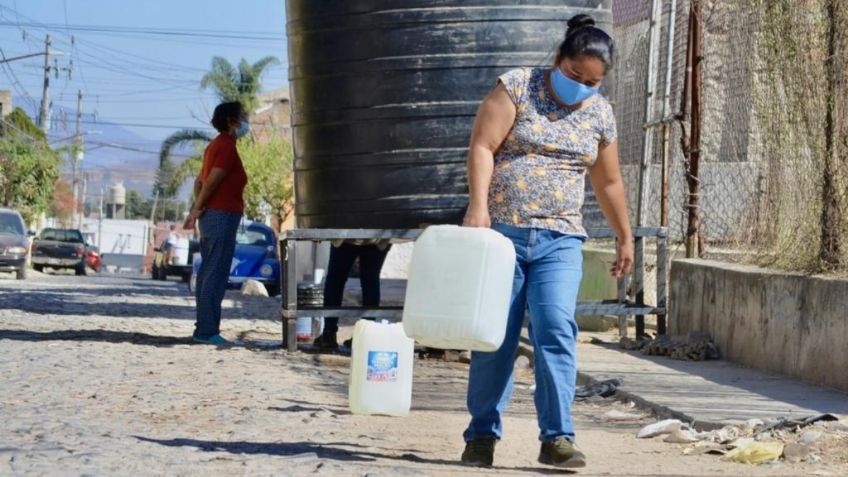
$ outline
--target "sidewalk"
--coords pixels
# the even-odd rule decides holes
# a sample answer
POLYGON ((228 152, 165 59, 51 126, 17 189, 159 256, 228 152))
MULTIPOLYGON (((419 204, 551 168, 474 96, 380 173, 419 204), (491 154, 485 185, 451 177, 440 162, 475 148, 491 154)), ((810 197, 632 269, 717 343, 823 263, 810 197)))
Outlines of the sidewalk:
POLYGON ((624 382, 619 389, 619 397, 635 401, 639 405, 653 410, 661 417, 676 418, 692 423, 699 429, 709 430, 721 427, 727 422, 780 417, 797 418, 826 413, 848 416, 848 395, 835 390, 806 384, 775 374, 743 367, 723 360, 694 362, 673 360, 666 357, 647 356, 637 352, 624 351, 617 343, 609 342, 610 334, 585 334, 595 338, 593 344, 581 343, 578 348, 578 368, 582 379, 588 381, 622 378, 624 382))

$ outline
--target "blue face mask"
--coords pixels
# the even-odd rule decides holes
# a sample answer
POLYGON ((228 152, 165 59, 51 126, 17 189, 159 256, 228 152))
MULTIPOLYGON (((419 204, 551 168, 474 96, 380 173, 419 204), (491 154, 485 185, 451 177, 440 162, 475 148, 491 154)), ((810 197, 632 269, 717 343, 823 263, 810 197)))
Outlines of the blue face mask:
POLYGON ((553 69, 551 76, 552 89, 561 102, 567 105, 574 105, 580 103, 589 98, 599 93, 599 87, 592 88, 567 77, 558 67, 553 69))
POLYGON ((236 132, 236 136, 237 138, 241 138, 245 136, 249 133, 250 128, 249 126, 249 122, 245 120, 244 120, 242 121, 241 121, 240 125, 236 132))

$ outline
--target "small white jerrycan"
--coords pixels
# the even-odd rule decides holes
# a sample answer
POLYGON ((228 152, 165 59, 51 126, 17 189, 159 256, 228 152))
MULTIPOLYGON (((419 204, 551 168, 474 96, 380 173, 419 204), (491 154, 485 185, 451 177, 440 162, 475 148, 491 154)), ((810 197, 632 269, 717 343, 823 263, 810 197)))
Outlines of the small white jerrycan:
POLYGON ((394 416, 408 416, 411 404, 414 341, 406 336, 400 323, 374 322, 367 320, 359 320, 354 327, 349 390, 349 401, 350 409, 353 414, 368 415, 376 414, 394 416))
POLYGON ((504 340, 511 297, 515 263, 515 251, 513 242, 492 229, 440 225, 428 227, 414 244, 403 314, 403 323, 406 334, 422 345, 435 348, 483 351, 496 351, 504 340))

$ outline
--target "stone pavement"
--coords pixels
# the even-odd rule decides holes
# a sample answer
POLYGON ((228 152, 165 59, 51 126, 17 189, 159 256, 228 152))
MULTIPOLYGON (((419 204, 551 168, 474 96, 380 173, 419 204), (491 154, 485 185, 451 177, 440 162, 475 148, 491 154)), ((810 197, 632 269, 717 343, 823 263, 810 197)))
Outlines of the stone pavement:
POLYGON ((619 397, 632 400, 664 417, 674 417, 690 423, 703 430, 715 429, 728 422, 780 417, 799 418, 825 413, 848 416, 848 394, 831 389, 805 384, 780 375, 747 368, 723 360, 694 362, 673 360, 666 357, 649 356, 621 349, 618 344, 610 341, 611 334, 585 334, 594 337, 591 343, 580 343, 578 350, 578 368, 582 379, 588 381, 621 378, 625 381, 619 389, 619 397))

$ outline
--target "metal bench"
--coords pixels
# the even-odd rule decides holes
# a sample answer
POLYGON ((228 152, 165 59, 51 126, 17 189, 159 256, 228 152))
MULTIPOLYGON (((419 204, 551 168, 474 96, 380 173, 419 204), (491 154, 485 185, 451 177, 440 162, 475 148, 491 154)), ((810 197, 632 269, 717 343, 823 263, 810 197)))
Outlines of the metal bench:
MULTIPOLYGON (((666 228, 637 228, 633 231, 635 243, 635 257, 632 275, 632 289, 628 295, 629 276, 618 280, 618 298, 602 301, 578 302, 576 312, 577 316, 596 315, 611 315, 619 317, 622 336, 627 336, 627 317, 636 316, 636 337, 645 336, 645 315, 657 316, 657 334, 666 334, 667 295, 668 285, 668 234, 666 228), (645 239, 656 239, 657 267, 657 305, 645 304, 645 239)), ((398 306, 383 306, 374 308, 358 307, 340 307, 326 308, 322 306, 298 307, 297 298, 296 254, 295 242, 321 242, 339 240, 391 240, 396 243, 415 241, 424 229, 296 229, 282 232, 280 240, 282 255, 282 327, 283 343, 288 351, 297 351, 296 320, 300 317, 335 316, 341 319, 359 318, 363 316, 399 320, 402 316, 403 308, 398 306)), ((589 239, 612 239, 616 236, 611 229, 587 229, 589 239)))

